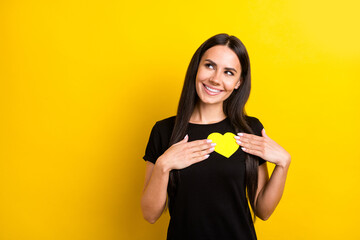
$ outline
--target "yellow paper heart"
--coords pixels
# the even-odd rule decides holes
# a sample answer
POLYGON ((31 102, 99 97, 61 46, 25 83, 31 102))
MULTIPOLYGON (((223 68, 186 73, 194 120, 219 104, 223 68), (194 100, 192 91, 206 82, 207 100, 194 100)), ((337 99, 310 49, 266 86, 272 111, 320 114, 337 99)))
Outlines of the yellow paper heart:
POLYGON ((236 152, 239 147, 239 146, 234 138, 235 134, 231 133, 232 132, 227 132, 223 135, 217 132, 213 132, 215 133, 211 133, 207 138, 212 140, 212 142, 216 143, 215 150, 218 153, 228 158, 234 153, 236 152))

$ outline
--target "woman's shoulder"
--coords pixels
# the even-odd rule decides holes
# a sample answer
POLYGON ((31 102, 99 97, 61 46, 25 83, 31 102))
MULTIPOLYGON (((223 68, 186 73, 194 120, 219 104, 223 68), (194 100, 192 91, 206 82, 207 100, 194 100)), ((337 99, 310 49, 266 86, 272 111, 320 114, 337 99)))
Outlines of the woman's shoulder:
POLYGON ((250 116, 246 115, 245 118, 250 127, 254 130, 257 135, 261 135, 261 132, 263 128, 263 124, 261 122, 258 118, 254 116, 250 116))
POLYGON ((172 129, 175 123, 176 116, 172 116, 156 121, 155 126, 156 124, 158 128, 163 129, 172 129))
POLYGON ((247 122, 251 124, 251 123, 255 123, 260 121, 259 120, 257 117, 253 116, 245 115, 245 118, 247 122))

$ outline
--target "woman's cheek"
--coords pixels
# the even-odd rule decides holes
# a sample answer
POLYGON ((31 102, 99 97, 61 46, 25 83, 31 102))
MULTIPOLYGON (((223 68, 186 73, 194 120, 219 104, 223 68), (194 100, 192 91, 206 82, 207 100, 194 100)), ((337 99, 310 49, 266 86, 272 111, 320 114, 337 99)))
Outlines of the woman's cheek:
POLYGON ((230 91, 234 90, 235 86, 236 86, 236 82, 232 81, 225 81, 224 83, 224 87, 226 91, 230 91))
POLYGON ((198 75, 198 79, 201 81, 205 80, 205 78, 206 80, 209 74, 207 74, 204 72, 200 72, 198 75))
POLYGON ((203 80, 210 78, 214 73, 214 71, 209 69, 203 68, 201 68, 198 73, 198 75, 200 79, 205 79, 203 80))

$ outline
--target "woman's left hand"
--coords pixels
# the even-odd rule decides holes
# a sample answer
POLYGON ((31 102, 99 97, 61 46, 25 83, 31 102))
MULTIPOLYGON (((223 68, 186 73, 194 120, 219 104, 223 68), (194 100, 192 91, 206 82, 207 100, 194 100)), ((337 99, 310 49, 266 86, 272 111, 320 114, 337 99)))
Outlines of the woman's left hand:
POLYGON ((234 138, 236 139, 236 143, 241 146, 243 151, 260 157, 265 160, 275 164, 279 166, 288 167, 291 161, 291 157, 289 153, 283 148, 273 140, 267 136, 264 129, 261 130, 262 136, 258 136, 253 134, 243 133, 238 133, 234 138))

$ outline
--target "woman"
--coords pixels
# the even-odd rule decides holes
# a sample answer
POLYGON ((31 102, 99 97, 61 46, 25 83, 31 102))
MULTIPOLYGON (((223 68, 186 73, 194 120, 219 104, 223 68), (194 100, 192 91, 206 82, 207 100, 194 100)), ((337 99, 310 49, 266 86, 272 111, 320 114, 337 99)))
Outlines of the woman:
POLYGON ((141 201, 141 206, 144 218, 151 223, 155 222, 166 208, 168 202, 170 217, 167 239, 256 239, 253 221, 258 217, 263 220, 267 220, 275 209, 281 198, 291 158, 289 153, 267 136, 260 121, 255 117, 247 116, 244 109, 250 93, 251 82, 249 57, 245 47, 237 37, 224 34, 218 34, 205 41, 197 50, 192 58, 188 68, 176 115, 156 122, 151 132, 148 144, 145 151, 146 169, 144 188, 141 201), (269 180, 266 161, 277 164, 269 180), (255 217, 252 219, 248 201, 249 201, 255 217))

